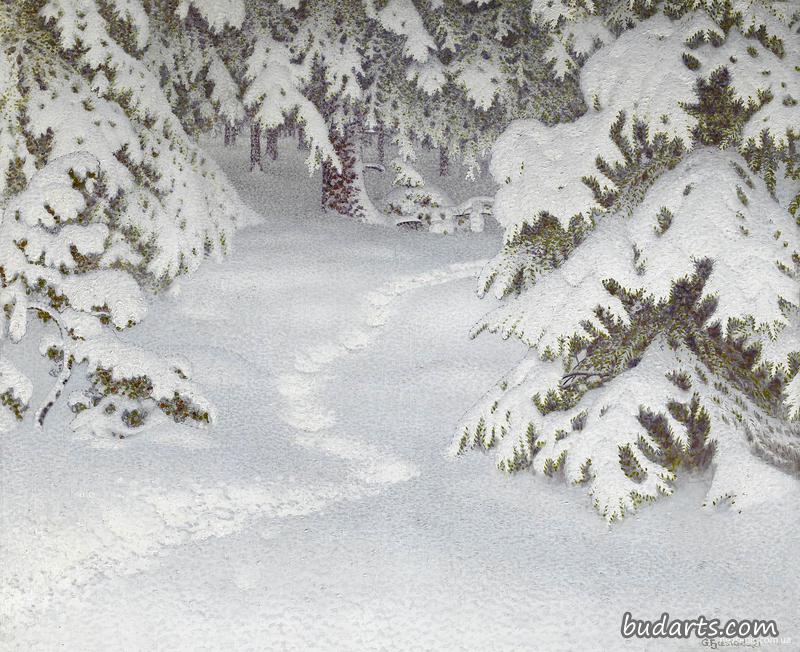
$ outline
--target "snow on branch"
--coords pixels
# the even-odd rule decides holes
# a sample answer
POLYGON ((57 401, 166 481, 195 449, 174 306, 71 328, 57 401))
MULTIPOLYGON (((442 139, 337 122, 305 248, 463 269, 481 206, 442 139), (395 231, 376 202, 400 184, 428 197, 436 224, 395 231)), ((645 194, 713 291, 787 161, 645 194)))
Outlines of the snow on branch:
POLYGON ((302 125, 304 137, 311 150, 307 163, 311 171, 325 161, 329 161, 340 171, 341 164, 329 136, 329 128, 323 116, 314 104, 301 92, 310 74, 309 66, 296 62, 287 45, 264 37, 256 43, 253 54, 248 61, 247 76, 249 83, 243 101, 254 113, 254 118, 263 128, 270 129, 283 124, 289 114, 296 112, 296 120, 302 125))
POLYGON ((243 0, 180 0, 176 9, 176 13, 183 21, 186 17, 190 8, 196 9, 214 32, 221 32, 225 27, 240 28, 245 18, 245 4, 243 0))
POLYGON ((437 50, 435 42, 426 29, 420 16, 411 0, 389 0, 383 8, 376 12, 373 7, 372 11, 383 28, 405 38, 403 49, 404 54, 418 63, 427 63, 433 51, 437 50))
MULTIPOLYGON (((84 152, 52 159, 33 178, 26 189, 12 199, 5 208, 0 225, 0 252, 3 286, 0 296, 3 308, 2 337, 16 344, 28 334, 30 318, 57 326, 57 336, 46 339, 40 353, 51 359, 59 369, 56 383, 36 413, 36 421, 40 426, 77 368, 84 364, 95 388, 91 408, 104 401, 105 423, 116 406, 109 394, 125 396, 128 402, 138 401, 137 419, 146 420, 149 404, 179 419, 208 423, 214 414, 177 366, 167 368, 162 356, 147 353, 111 335, 142 320, 147 309, 142 291, 132 272, 104 267, 102 254, 112 241, 111 232, 97 207, 106 202, 101 161, 84 152), (128 390, 134 378, 138 384, 135 394, 128 390), (176 413, 176 404, 184 406, 176 413)), ((20 419, 31 397, 30 382, 2 358, 4 405, 20 419)), ((123 411, 116 418, 128 419, 123 411)))

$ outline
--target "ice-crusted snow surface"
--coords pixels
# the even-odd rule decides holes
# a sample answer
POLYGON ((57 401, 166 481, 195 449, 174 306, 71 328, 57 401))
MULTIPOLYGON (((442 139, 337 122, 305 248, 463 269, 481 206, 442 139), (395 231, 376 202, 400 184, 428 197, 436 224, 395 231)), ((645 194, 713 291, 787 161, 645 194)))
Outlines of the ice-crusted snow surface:
MULTIPOLYGON (((451 461, 445 454, 455 422, 484 393, 487 377, 498 378, 522 359, 526 348, 494 338, 467 339, 468 329, 492 304, 472 294, 480 264, 500 246, 499 232, 442 237, 372 228, 317 214, 319 176, 309 177, 292 143, 261 173, 247 173, 245 152, 209 148, 266 221, 239 234, 229 261, 209 263, 151 307, 148 318, 128 336, 155 351, 192 360, 196 379, 219 410, 218 427, 202 432, 162 421, 138 437, 115 441, 73 433, 65 405, 60 404, 40 433, 28 422, 0 442, 0 649, 7 650, 641 650, 643 641, 624 642, 618 631, 623 611, 654 619, 667 610, 673 617, 774 618, 793 647, 800 638, 796 608, 799 534, 797 526, 799 489, 791 487, 782 500, 744 512, 700 508, 710 482, 705 475, 680 479, 675 495, 610 528, 597 516, 582 494, 540 475, 502 475, 477 454, 451 461)), ((652 644, 647 649, 698 649, 699 640, 652 644)), ((458 202, 464 189, 447 188, 458 202)))

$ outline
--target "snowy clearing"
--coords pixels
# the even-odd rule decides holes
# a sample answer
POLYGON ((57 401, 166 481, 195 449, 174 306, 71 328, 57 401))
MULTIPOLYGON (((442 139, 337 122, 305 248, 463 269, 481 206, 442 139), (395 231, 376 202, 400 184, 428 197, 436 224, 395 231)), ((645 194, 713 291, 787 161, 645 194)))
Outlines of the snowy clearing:
POLYGON ((500 244, 499 232, 445 237, 372 228, 319 214, 319 177, 303 178, 302 154, 289 147, 262 172, 248 173, 242 150, 207 147, 263 222, 238 233, 234 256, 222 263, 210 262, 155 302, 147 319, 128 336, 158 353, 179 353, 195 365, 195 379, 218 410, 218 425, 206 432, 159 421, 139 436, 120 441, 81 436, 68 428, 69 411, 60 403, 40 433, 29 418, 14 434, 0 438, 2 593, 0 597, 0 648, 10 650, 412 650, 581 650, 696 649, 701 643, 624 641, 618 632, 623 611, 640 618, 708 616, 775 619, 791 650, 798 642, 798 485, 780 503, 741 514, 734 508, 703 509, 708 477, 691 475, 678 482, 676 494, 611 528, 596 516, 580 490, 539 475, 502 475, 481 454, 452 459, 446 455, 458 419, 484 394, 487 378, 498 378, 523 357, 525 346, 486 335, 470 343, 468 330, 492 305, 475 297, 476 277, 500 244))

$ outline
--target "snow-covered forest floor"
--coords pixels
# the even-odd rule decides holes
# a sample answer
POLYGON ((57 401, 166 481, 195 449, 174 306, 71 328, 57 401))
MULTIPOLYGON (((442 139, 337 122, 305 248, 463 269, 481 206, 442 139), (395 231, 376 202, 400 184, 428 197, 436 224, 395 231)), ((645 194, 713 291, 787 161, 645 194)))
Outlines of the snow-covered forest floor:
MULTIPOLYGON (((264 222, 237 234, 234 255, 222 263, 210 262, 157 300, 147 320, 127 335, 151 349, 180 353, 192 361, 197 379, 219 410, 219 424, 207 432, 160 423, 138 437, 119 441, 81 439, 67 427, 70 416, 62 401, 41 433, 30 422, 0 441, 3 564, 0 603, 0 648, 11 650, 413 650, 533 650, 698 649, 700 641, 666 642, 624 641, 618 632, 623 611, 654 620, 667 610, 672 617, 764 618, 777 620, 780 634, 800 646, 797 506, 800 489, 760 511, 708 510, 701 508, 707 477, 681 479, 676 494, 611 527, 593 512, 581 489, 526 473, 504 476, 477 453, 454 460, 446 456, 455 423, 488 387, 523 355, 522 345, 487 335, 469 342, 468 327, 492 306, 474 295, 475 276, 499 247, 500 231, 448 237, 368 227, 319 213, 319 177, 304 175, 301 153, 285 142, 278 162, 267 162, 265 173, 247 171, 245 150, 208 147, 264 222)), ((457 181, 450 194, 463 200, 457 181)))

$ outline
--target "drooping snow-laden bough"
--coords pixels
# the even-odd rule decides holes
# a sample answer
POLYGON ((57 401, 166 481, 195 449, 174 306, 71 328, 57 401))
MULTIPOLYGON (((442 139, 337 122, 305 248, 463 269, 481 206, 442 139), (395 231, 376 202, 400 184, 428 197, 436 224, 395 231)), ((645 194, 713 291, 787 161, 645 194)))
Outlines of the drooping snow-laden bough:
POLYGON ((502 252, 484 269, 479 290, 503 301, 474 328, 520 339, 530 347, 529 355, 466 416, 454 439, 453 452, 495 448, 499 467, 507 472, 526 469, 585 485, 597 510, 608 520, 617 520, 644 503, 673 492, 679 473, 710 468, 707 504, 756 504, 795 484, 800 466, 800 226, 800 159, 797 146, 800 135, 800 8, 796 2, 609 3, 600 15, 590 15, 583 3, 541 3, 540 22, 551 31, 555 75, 577 75, 587 110, 578 120, 549 127, 538 121, 515 121, 494 145, 492 172, 500 185, 494 212, 507 231, 502 252))
POLYGON ((170 57, 170 50, 157 46, 180 34, 169 20, 154 22, 137 1, 27 0, 0 6, 0 193, 2 197, 0 231, 0 397, 0 430, 7 430, 22 418, 36 395, 35 423, 41 425, 69 382, 74 391, 67 401, 76 414, 72 427, 102 435, 124 436, 141 431, 155 417, 204 426, 214 419, 214 411, 189 379, 187 363, 147 351, 126 341, 124 331, 145 317, 148 295, 166 288, 177 275, 192 272, 206 255, 222 256, 234 227, 250 215, 218 169, 203 154, 177 118, 154 72, 173 63, 168 58, 157 62, 159 53, 170 57), (35 387, 25 367, 32 348, 26 341, 41 337, 37 350, 54 364, 52 387, 35 387))

